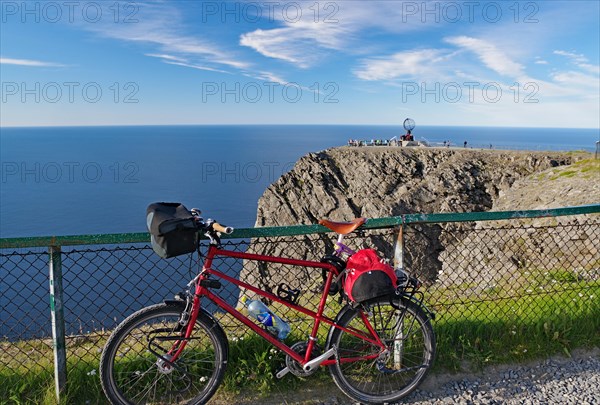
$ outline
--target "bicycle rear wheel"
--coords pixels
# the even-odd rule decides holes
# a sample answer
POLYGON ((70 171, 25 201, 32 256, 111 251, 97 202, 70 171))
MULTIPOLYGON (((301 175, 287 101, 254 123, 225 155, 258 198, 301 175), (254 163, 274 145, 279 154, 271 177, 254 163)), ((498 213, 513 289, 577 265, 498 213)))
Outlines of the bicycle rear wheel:
POLYGON ((368 336, 370 335, 361 314, 363 311, 367 316, 370 324, 385 345, 385 349, 337 328, 332 332, 329 347, 336 345, 338 355, 337 362, 329 367, 332 378, 341 391, 353 399, 365 403, 387 403, 396 402, 410 393, 422 382, 431 366, 435 355, 435 335, 428 317, 420 307, 412 302, 395 298, 391 299, 386 297, 377 299, 364 305, 365 311, 348 309, 341 317, 338 325, 347 328, 354 328, 368 336), (370 356, 371 360, 363 359, 370 356))
POLYGON ((100 361, 100 371, 102 387, 108 399, 114 404, 204 404, 215 392, 223 378, 227 361, 228 347, 226 337, 221 327, 202 311, 198 316, 192 337, 188 340, 184 350, 174 362, 170 364, 170 354, 182 341, 183 328, 179 323, 183 305, 170 303, 156 305, 145 308, 131 315, 116 328, 107 342, 100 361))

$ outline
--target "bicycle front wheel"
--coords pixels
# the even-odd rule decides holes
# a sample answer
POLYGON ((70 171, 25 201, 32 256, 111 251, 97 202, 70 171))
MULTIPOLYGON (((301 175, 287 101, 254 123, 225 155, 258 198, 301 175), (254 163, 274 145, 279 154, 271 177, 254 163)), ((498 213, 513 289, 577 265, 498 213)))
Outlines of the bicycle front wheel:
POLYGON ((383 343, 385 348, 368 342, 363 339, 341 329, 335 329, 332 333, 329 347, 336 346, 338 355, 336 363, 329 367, 333 379, 340 390, 353 399, 365 403, 387 403, 396 402, 410 393, 422 382, 431 366, 435 355, 435 336, 427 315, 419 306, 409 301, 398 298, 386 298, 378 298, 364 305, 364 309, 348 310, 340 317, 339 326, 361 332, 367 336, 372 336, 362 314, 366 315, 369 323, 383 343))
POLYGON ((201 312, 198 317, 194 330, 183 351, 176 360, 170 362, 171 356, 183 342, 182 337, 184 327, 179 322, 184 305, 170 303, 156 305, 145 308, 133 314, 117 327, 107 342, 100 361, 100 371, 102 387, 108 399, 114 404, 203 404, 214 394, 224 375, 227 360, 228 346, 225 334, 220 326, 208 316, 201 312))

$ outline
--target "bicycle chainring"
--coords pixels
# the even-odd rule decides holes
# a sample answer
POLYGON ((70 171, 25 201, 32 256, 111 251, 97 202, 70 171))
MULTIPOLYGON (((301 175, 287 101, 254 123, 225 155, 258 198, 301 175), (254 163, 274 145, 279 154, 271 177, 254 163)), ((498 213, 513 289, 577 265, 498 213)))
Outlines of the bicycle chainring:
MULTIPOLYGON (((306 372, 300 364, 288 355, 286 358, 286 365, 291 373, 298 377, 307 377, 313 374, 321 368, 315 367, 313 370, 306 372)), ((300 341, 291 346, 292 350, 301 355, 305 355, 308 345, 308 341, 300 341)), ((319 346, 315 343, 312 350, 312 358, 319 356, 321 354, 321 350, 319 346)))

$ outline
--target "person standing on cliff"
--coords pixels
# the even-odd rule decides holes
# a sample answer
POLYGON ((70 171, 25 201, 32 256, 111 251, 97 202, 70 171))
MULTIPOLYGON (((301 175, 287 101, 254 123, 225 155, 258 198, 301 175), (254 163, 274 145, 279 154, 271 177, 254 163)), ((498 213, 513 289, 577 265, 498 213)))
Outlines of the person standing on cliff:
POLYGON ((467 146, 467 142, 465 139, 464 144, 464 148, 468 147, 467 146))

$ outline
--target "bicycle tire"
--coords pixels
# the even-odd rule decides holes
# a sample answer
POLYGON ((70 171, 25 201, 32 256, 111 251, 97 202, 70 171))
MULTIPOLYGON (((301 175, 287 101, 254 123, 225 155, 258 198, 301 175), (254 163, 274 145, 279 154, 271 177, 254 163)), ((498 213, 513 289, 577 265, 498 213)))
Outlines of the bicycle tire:
MULTIPOLYGON (((384 297, 365 303, 363 311, 368 314, 369 321, 387 348, 387 354, 379 347, 342 330, 337 328, 333 329, 330 335, 328 347, 337 346, 337 362, 329 367, 329 371, 338 388, 352 399, 364 403, 393 403, 410 394, 423 381, 432 365, 436 348, 435 335, 428 317, 421 307, 412 302, 398 297, 390 298, 384 297), (343 363, 339 361, 345 357, 357 357, 378 354, 382 354, 378 359, 356 361, 343 363)), ((346 307, 341 314, 337 325, 347 328, 352 327, 368 333, 361 316, 361 310, 346 307)))
POLYGON ((220 325, 204 312, 199 313, 193 334, 182 353, 174 363, 174 368, 164 361, 182 329, 178 322, 184 307, 183 303, 163 303, 144 308, 129 316, 113 331, 106 344, 100 360, 100 374, 103 391, 112 404, 127 405, 142 403, 163 404, 203 404, 212 397, 224 377, 228 354, 228 341, 220 325))

